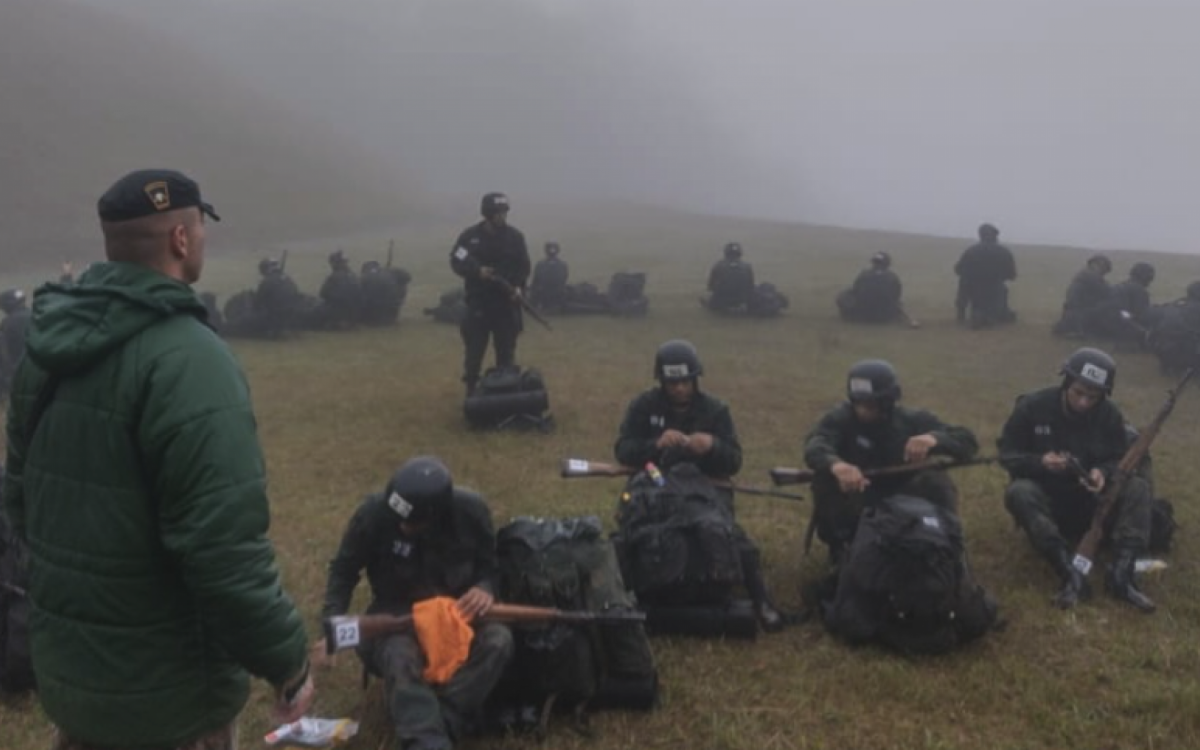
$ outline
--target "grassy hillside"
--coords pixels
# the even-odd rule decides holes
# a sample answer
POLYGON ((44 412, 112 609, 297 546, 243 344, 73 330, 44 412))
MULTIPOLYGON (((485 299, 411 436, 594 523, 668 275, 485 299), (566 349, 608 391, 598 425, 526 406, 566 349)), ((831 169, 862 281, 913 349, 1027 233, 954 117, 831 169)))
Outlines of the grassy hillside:
MULTIPOLYGON (((398 329, 342 334, 311 334, 280 344, 238 342, 233 346, 249 374, 269 465, 275 541, 288 588, 315 627, 326 570, 346 520, 362 495, 382 488, 392 470, 412 453, 437 453, 462 482, 486 493, 498 524, 517 514, 611 516, 620 484, 610 480, 563 482, 555 469, 566 456, 608 460, 622 410, 633 395, 649 385, 654 348, 666 338, 689 337, 698 347, 707 371, 701 386, 730 402, 746 453, 742 482, 765 484, 769 466, 800 463, 800 439, 825 409, 841 399, 845 369, 862 357, 886 357, 900 369, 906 401, 973 429, 989 452, 1016 394, 1056 382, 1057 366, 1075 345, 1049 336, 1066 284, 1088 253, 1082 250, 1016 247, 1020 276, 1011 295, 1020 323, 1004 330, 972 333, 953 324, 954 263, 963 241, 685 217, 554 230, 576 281, 604 282, 613 270, 646 270, 652 310, 646 320, 558 319, 552 334, 531 326, 520 340, 519 359, 544 371, 559 429, 549 436, 466 432, 461 415, 460 342, 455 328, 430 322, 419 313, 455 282, 445 262, 454 227, 398 238, 397 261, 416 276, 398 329), (761 279, 770 280, 792 298, 787 316, 767 321, 716 319, 695 302, 724 241, 740 240, 761 279), (921 329, 852 327, 837 320, 832 298, 879 248, 892 252, 911 313, 925 322, 921 329)), ((1199 391, 1186 393, 1154 450, 1160 492, 1174 500, 1183 526, 1166 570, 1145 582, 1161 609, 1149 618, 1102 595, 1069 613, 1048 604, 1057 583, 1002 508, 1005 474, 993 467, 956 472, 972 560, 980 580, 1000 598, 1008 629, 948 658, 910 661, 875 649, 850 650, 812 623, 752 643, 661 639, 654 642, 663 678, 663 706, 651 715, 596 715, 596 739, 584 740, 558 721, 547 748, 1020 748, 1180 748, 1200 746, 1200 589, 1196 581, 1200 516, 1189 491, 1200 479, 1199 391)), ((803 559, 799 544, 810 506, 785 500, 741 497, 739 519, 762 548, 770 582, 783 606, 796 607, 800 585, 820 572, 821 553, 803 559)), ((377 748, 385 733, 385 719, 377 692, 362 695, 353 658, 319 675, 318 715, 363 715, 363 732, 350 748, 377 748)), ((1117 401, 1136 424, 1149 420, 1170 385, 1147 354, 1118 353, 1117 401)), ((1117 278, 1137 259, 1158 264, 1155 299, 1176 297, 1200 272, 1194 257, 1114 255, 1117 278)), ((31 701, 0 708, 3 748, 45 748, 47 725, 31 701)), ((253 259, 214 261, 202 286, 227 294, 254 281, 253 259)), ((295 247, 288 270, 309 290, 324 274, 324 247, 295 247)), ((252 748, 266 731, 267 691, 260 686, 242 719, 243 743, 252 748)), ((387 237, 345 244, 355 263, 382 254, 387 237)), ((535 247, 551 236, 529 217, 513 213, 535 247)), ((528 741, 474 742, 469 747, 525 747, 528 741)))

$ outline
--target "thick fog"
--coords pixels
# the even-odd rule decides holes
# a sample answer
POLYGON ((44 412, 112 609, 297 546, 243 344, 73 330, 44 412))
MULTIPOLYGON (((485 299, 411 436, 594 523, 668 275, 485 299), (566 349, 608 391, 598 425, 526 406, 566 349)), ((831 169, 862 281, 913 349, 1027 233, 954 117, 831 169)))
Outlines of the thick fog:
POLYGON ((440 196, 506 189, 517 200, 576 204, 603 198, 650 202, 697 211, 966 236, 983 220, 998 223, 1009 240, 1194 251, 1187 223, 1200 190, 1200 47, 1192 38, 1200 23, 1200 5, 1193 2, 1073 0, 492 0, 198 0, 182 3, 141 0, 76 0, 146 29, 289 113, 290 122, 311 124, 327 136, 324 146, 355 148, 436 205, 440 196))

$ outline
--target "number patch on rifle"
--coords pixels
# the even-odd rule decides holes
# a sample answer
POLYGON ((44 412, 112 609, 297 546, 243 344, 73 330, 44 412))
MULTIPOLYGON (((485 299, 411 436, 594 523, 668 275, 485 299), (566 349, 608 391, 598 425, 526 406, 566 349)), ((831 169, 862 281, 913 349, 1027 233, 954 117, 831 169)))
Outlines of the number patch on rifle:
POLYGON ((589 472, 590 468, 590 464, 587 460, 575 459, 569 459, 568 464, 568 470, 572 473, 583 474, 589 472))
POLYGON ((333 622, 333 632, 335 648, 339 650, 356 646, 360 643, 360 637, 359 624, 357 618, 335 618, 333 622))

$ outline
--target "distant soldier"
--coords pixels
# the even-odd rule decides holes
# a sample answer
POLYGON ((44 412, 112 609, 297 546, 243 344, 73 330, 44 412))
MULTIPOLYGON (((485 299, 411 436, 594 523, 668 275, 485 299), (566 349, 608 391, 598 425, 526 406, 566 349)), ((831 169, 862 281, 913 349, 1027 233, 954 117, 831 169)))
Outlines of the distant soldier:
POLYGON ((340 248, 328 257, 331 272, 322 285, 319 292, 321 303, 313 312, 314 327, 329 330, 346 330, 354 328, 359 320, 362 301, 362 289, 359 277, 350 270, 349 261, 340 248))
POLYGON ((901 389, 897 372, 889 362, 871 359, 853 364, 846 376, 846 401, 825 414, 804 440, 804 461, 816 474, 813 483, 813 520, 818 538, 828 545, 831 564, 839 564, 857 529, 861 513, 884 498, 899 494, 918 497, 957 513, 957 488, 945 471, 933 470, 868 479, 863 471, 921 462, 933 456, 944 455, 956 460, 970 460, 978 450, 976 438, 968 428, 946 424, 931 412, 900 406, 901 389))
POLYGON ((959 276, 958 290, 955 303, 957 320, 960 324, 969 324, 973 328, 981 328, 1014 322, 1016 316, 1009 307, 1007 282, 1016 279, 1016 267, 1012 252, 1006 247, 998 243, 999 231, 993 224, 985 223, 978 228, 979 242, 966 249, 954 267, 955 273, 959 276))
POLYGON ((24 353, 26 336, 31 316, 27 306, 25 292, 19 289, 9 289, 0 294, 0 310, 6 315, 0 323, 0 395, 7 396, 17 365, 24 353))
POLYGON ((423 309, 423 314, 431 317, 437 322, 460 325, 467 315, 467 308, 464 300, 465 294, 461 288, 455 288, 441 294, 437 306, 423 309))
POLYGON ((360 322, 367 326, 383 326, 394 325, 398 319, 402 303, 401 287, 395 274, 384 268, 377 260, 364 262, 361 268, 360 279, 362 297, 360 322))
POLYGON ((891 268, 890 254, 880 251, 871 256, 869 268, 859 273, 851 288, 843 291, 836 300, 840 315, 845 321, 878 324, 895 322, 903 317, 901 305, 902 285, 898 276, 891 268))
POLYGON ((1054 335, 1070 338, 1082 338, 1088 336, 1103 336, 1105 332, 1105 313, 1111 298, 1111 289, 1105 277, 1112 269, 1112 263, 1105 255, 1097 254, 1090 258, 1083 269, 1076 274, 1067 290, 1060 320, 1053 328, 1054 335))
POLYGON ((1200 360, 1200 280, 1188 285, 1186 297, 1168 304, 1156 306, 1150 314, 1152 326, 1146 342, 1159 360, 1161 369, 1166 374, 1177 374, 1200 360))
MULTIPOLYGON (((1113 477, 1128 446, 1125 418, 1110 398, 1116 377, 1116 363, 1107 353, 1093 348, 1081 348, 1067 358, 1060 371, 1063 376, 1061 384, 1020 396, 998 439, 1001 462, 1012 478, 1004 497, 1006 508, 1040 554, 1054 567, 1063 585, 1053 602, 1060 608, 1069 608, 1088 595, 1086 580, 1072 563, 1071 549, 1091 526, 1101 492, 1113 477)), ((1130 476, 1121 490, 1106 535, 1114 550, 1114 559, 1108 571, 1107 588, 1113 596, 1146 612, 1153 612, 1156 604, 1140 590, 1135 579, 1135 559, 1148 547, 1151 524, 1152 491, 1144 478, 1130 476)))
POLYGON ((541 310, 561 312, 566 298, 569 269, 568 264, 559 258, 561 248, 557 242, 546 242, 544 248, 545 257, 536 264, 530 287, 530 302, 541 310))
POLYGON ((267 338, 281 338, 294 326, 301 295, 294 281, 286 275, 281 262, 267 257, 259 262, 260 282, 254 294, 251 327, 255 335, 267 338))
POLYGON ((519 302, 531 270, 531 265, 524 235, 506 222, 511 204, 503 193, 487 193, 481 200, 482 221, 464 230, 456 240, 450 258, 451 269, 463 279, 467 314, 460 327, 465 349, 463 379, 468 397, 473 392, 479 379, 489 339, 493 342, 497 368, 515 366, 517 338, 523 326, 519 302))
POLYGON ((707 308, 716 312, 744 312, 750 303, 755 290, 755 278, 752 266, 742 260, 743 250, 739 243, 731 242, 726 245, 723 252, 725 258, 715 263, 710 272, 708 282, 709 295, 705 304, 707 308))
POLYGON ((1151 324, 1151 302, 1148 288, 1155 278, 1156 272, 1153 265, 1140 261, 1131 268, 1128 279, 1113 286, 1103 319, 1103 323, 1109 335, 1118 341, 1144 341, 1151 324))

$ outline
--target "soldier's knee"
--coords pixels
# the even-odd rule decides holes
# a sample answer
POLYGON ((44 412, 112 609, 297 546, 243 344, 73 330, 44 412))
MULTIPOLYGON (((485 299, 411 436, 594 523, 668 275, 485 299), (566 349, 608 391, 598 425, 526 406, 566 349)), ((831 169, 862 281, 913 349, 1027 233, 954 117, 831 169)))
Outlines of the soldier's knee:
POLYGON ((497 656, 506 661, 512 656, 514 649, 514 642, 510 627, 497 623, 490 623, 477 632, 477 636, 479 647, 485 654, 497 656))
POLYGON ((1013 515, 1019 518, 1023 514, 1037 507, 1040 489, 1036 483, 1027 479, 1019 479, 1010 483, 1006 489, 1004 499, 1006 509, 1013 515))

